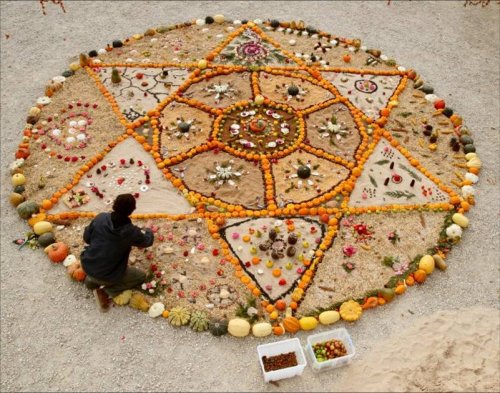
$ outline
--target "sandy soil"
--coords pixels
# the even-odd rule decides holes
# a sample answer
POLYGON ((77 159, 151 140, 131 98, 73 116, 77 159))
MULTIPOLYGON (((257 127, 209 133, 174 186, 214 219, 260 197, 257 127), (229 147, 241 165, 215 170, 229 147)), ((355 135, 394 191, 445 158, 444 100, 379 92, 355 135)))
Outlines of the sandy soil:
MULTIPOLYGON (((498 375, 487 372, 491 368, 498 369, 498 362, 487 361, 477 375, 475 362, 464 358, 468 350, 498 356, 498 298, 499 278, 497 261, 499 248, 498 205, 499 101, 499 6, 493 2, 487 7, 464 7, 462 2, 390 2, 300 2, 265 2, 205 2, 107 2, 66 2, 66 15, 51 3, 47 7, 48 16, 41 15, 38 2, 1 1, 1 139, 2 143, 1 252, 1 391, 328 391, 345 390, 346 384, 339 379, 358 380, 356 390, 374 389, 383 391, 400 382, 401 389, 420 391, 443 390, 498 390, 498 375), (257 359, 256 344, 273 341, 277 338, 239 340, 229 337, 217 339, 208 334, 195 334, 186 329, 174 330, 163 320, 153 320, 132 309, 112 309, 108 315, 97 312, 94 301, 86 289, 68 279, 63 270, 50 264, 44 255, 25 249, 19 252, 12 241, 27 230, 7 201, 10 188, 7 169, 21 136, 26 112, 51 78, 67 68, 80 52, 104 47, 108 42, 145 31, 148 27, 168 24, 216 13, 223 13, 233 18, 276 17, 282 19, 301 19, 340 36, 359 38, 369 47, 378 47, 407 67, 414 67, 464 118, 474 133, 476 145, 484 164, 478 189, 477 206, 469 215, 471 226, 450 256, 448 269, 389 305, 369 312, 356 324, 348 327, 357 349, 357 360, 347 368, 316 375, 309 366, 301 377, 283 381, 277 386, 264 384, 257 359), (380 341, 390 337, 392 342, 402 335, 415 335, 415 329, 427 320, 442 326, 434 331, 438 338, 451 330, 453 314, 441 314, 450 308, 478 323, 458 322, 457 336, 479 332, 482 336, 475 344, 450 353, 453 369, 444 365, 445 345, 418 345, 411 366, 415 373, 407 379, 403 362, 392 361, 379 368, 382 372, 369 371, 367 364, 386 356, 395 346, 380 341), (478 305, 489 308, 472 313, 466 308, 478 305), (442 367, 439 372, 424 373, 431 365, 442 367), (363 375, 371 377, 372 386, 364 383, 363 375)), ((306 343, 306 334, 298 334, 302 343, 306 343)))

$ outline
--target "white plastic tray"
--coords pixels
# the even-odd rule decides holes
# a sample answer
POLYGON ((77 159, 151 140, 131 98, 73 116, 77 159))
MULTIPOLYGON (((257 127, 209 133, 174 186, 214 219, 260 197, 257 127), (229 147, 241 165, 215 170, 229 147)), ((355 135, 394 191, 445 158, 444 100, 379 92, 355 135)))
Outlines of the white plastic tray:
POLYGON ((306 351, 312 363, 313 369, 317 371, 341 367, 351 363, 355 354, 355 349, 349 334, 345 328, 339 328, 334 330, 308 336, 306 347, 306 351), (333 339, 341 340, 345 346, 347 351, 347 355, 322 362, 318 362, 313 352, 312 346, 317 343, 321 343, 333 339))
POLYGON ((266 344, 258 345, 257 350, 261 367, 264 377, 265 382, 275 381, 296 376, 301 375, 307 364, 306 358, 298 338, 291 339, 288 339, 266 344), (290 352, 295 352, 297 360, 297 366, 290 367, 278 370, 266 372, 264 369, 262 358, 264 356, 274 356, 290 352))

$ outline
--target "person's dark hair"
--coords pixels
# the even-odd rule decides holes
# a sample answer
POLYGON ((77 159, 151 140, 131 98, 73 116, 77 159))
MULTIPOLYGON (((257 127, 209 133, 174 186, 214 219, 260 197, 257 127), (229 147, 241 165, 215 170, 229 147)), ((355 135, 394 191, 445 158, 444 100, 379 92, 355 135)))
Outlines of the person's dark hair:
POLYGON ((129 217, 136 208, 136 200, 132 194, 122 194, 117 196, 113 204, 113 211, 118 215, 124 217, 129 217))

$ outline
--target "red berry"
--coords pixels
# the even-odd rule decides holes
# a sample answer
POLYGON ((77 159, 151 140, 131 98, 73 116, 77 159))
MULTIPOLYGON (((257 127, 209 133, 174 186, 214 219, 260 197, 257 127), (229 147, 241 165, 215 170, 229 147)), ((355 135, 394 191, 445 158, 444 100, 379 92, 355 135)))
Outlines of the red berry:
POLYGON ((438 100, 434 102, 435 109, 439 110, 440 109, 444 109, 446 105, 444 100, 438 100))
POLYGON ((214 249, 212 252, 213 256, 218 256, 219 254, 219 250, 218 249, 214 249))
POLYGON ((282 286, 286 285, 286 280, 283 278, 279 280, 279 285, 282 286))

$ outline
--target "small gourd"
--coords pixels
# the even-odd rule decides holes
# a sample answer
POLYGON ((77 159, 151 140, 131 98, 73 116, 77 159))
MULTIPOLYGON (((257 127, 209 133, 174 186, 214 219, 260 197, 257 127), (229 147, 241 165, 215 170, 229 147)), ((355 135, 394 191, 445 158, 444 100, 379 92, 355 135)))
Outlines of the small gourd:
POLYGON ((357 302, 353 300, 351 300, 344 302, 340 307, 339 312, 342 319, 346 321, 351 322, 358 320, 361 316, 363 311, 362 310, 361 306, 357 302))
POLYGON ((259 337, 265 337, 269 335, 273 332, 273 328, 271 324, 267 322, 258 322, 260 323, 255 323, 252 327, 252 332, 254 336, 259 337))
POLYGON ((38 237, 37 241, 40 246, 45 248, 51 244, 55 243, 55 237, 53 233, 51 232, 47 232, 38 237))
POLYGON ((181 306, 177 306, 170 310, 169 316, 168 319, 172 326, 178 327, 184 325, 185 325, 189 322, 190 318, 190 311, 185 308, 181 306))
POLYGON ((73 273, 71 276, 74 280, 81 282, 83 282, 84 281, 86 277, 86 274, 80 265, 73 273))
POLYGON ((206 313, 202 311, 194 311, 191 315, 189 325, 194 331, 201 332, 207 330, 209 327, 209 321, 208 317, 206 313))
POLYGON ((246 337, 250 332, 251 327, 249 322, 247 320, 240 318, 235 318, 231 320, 230 319, 228 326, 228 332, 235 337, 246 337))
POLYGON ((65 244, 61 242, 57 242, 52 244, 45 248, 45 252, 48 256, 51 261, 55 263, 59 263, 63 262, 66 257, 67 257, 69 252, 68 248, 65 244))
POLYGON ((64 265, 62 266, 67 267, 73 264, 78 262, 78 261, 75 255, 71 254, 70 254, 64 259, 63 264, 64 265))
POLYGON ((16 209, 18 213, 21 218, 26 219, 30 218, 33 214, 35 214, 39 212, 39 206, 36 202, 30 201, 26 201, 19 204, 16 209))
POLYGON ((436 267, 441 270, 443 271, 447 269, 447 265, 441 256, 437 254, 436 253, 433 257, 436 267))
POLYGON ((121 293, 113 298, 113 302, 118 305, 120 306, 128 304, 132 296, 132 291, 130 290, 126 290, 121 293))
POLYGON ((420 259, 418 268, 424 270, 427 275, 431 274, 434 271, 435 267, 435 262, 434 258, 430 255, 425 255, 420 259))
POLYGON ((16 207, 25 201, 25 200, 24 196, 19 193, 18 193, 15 192, 10 195, 10 203, 15 207, 16 207))
POLYGON ((340 319, 340 315, 338 311, 330 310, 329 311, 325 311, 320 314, 319 317, 319 322, 322 324, 327 325, 332 324, 336 322, 340 319))
POLYGON ((300 327, 302 330, 306 330, 306 331, 315 329, 317 327, 318 323, 317 319, 314 317, 311 316, 307 317, 302 317, 299 321, 300 327))
POLYGON ((133 308, 137 309, 141 311, 146 312, 148 311, 150 306, 147 300, 143 295, 139 293, 134 293, 136 294, 133 294, 130 300, 129 305, 133 308))
POLYGON ((460 213, 454 213, 452 217, 452 221, 456 224, 463 228, 467 228, 469 224, 469 221, 467 217, 460 213))
POLYGON ((73 263, 67 266, 67 274, 72 278, 75 272, 80 266, 80 264, 78 263, 73 263))
POLYGON ((159 302, 154 302, 150 307, 148 311, 148 315, 152 318, 156 318, 162 315, 165 310, 165 307, 163 303, 159 302))
POLYGON ((300 330, 300 324, 299 320, 295 317, 291 316, 287 316, 289 317, 284 318, 282 322, 285 331, 293 334, 300 330))
POLYGON ((53 229, 53 227, 51 223, 47 221, 39 221, 33 226, 33 230, 36 235, 41 235, 47 232, 51 232, 53 229))
POLYGON ((209 323, 209 330, 212 335, 217 336, 221 336, 226 334, 228 330, 228 321, 224 319, 212 319, 209 323))
POLYGON ((26 180, 25 176, 21 173, 17 173, 13 175, 11 180, 13 186, 20 186, 25 184, 26 180))
POLYGON ((394 288, 382 288, 382 289, 378 291, 378 296, 382 297, 386 302, 390 302, 394 299, 395 295, 395 291, 394 288))

